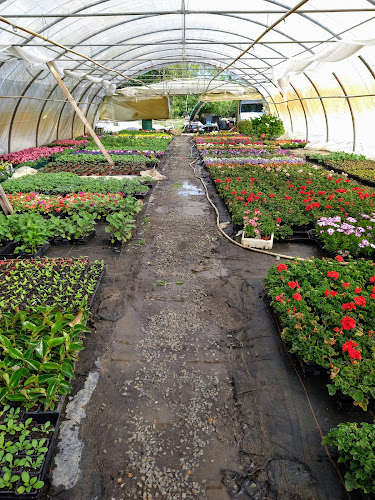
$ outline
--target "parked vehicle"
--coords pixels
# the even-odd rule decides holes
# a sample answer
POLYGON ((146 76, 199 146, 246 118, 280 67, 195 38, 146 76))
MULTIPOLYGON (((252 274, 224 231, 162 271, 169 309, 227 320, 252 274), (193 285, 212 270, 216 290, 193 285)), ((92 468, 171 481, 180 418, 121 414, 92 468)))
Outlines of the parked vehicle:
POLYGON ((262 100, 241 100, 240 103, 240 120, 247 120, 257 118, 264 114, 263 108, 263 104, 262 100))

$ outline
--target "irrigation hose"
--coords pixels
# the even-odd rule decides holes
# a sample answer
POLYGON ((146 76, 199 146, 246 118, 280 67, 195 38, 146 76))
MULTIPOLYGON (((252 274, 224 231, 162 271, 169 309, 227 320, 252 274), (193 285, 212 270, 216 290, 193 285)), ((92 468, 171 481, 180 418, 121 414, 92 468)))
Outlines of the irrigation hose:
POLYGON ((219 212, 217 208, 212 201, 209 195, 207 186, 202 177, 197 174, 195 168, 195 164, 199 158, 195 158, 195 160, 189 164, 193 171, 196 178, 200 180, 205 190, 206 197, 208 201, 213 208, 216 214, 216 224, 217 228, 221 235, 225 237, 229 241, 233 244, 243 249, 272 256, 279 258, 288 259, 292 260, 305 261, 306 259, 298 257, 293 257, 291 256, 254 248, 250 248, 243 245, 237 242, 224 232, 220 225, 220 216, 219 212))

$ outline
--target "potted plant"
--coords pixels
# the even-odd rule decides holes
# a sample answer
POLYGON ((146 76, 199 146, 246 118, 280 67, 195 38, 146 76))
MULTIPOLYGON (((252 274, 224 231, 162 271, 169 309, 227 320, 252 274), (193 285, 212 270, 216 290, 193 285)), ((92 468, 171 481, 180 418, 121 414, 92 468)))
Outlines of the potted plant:
POLYGON ((121 244, 131 238, 131 230, 136 227, 134 219, 128 216, 121 212, 116 212, 107 216, 106 219, 109 224, 105 229, 106 233, 110 233, 110 240, 112 244, 116 243, 121 244))

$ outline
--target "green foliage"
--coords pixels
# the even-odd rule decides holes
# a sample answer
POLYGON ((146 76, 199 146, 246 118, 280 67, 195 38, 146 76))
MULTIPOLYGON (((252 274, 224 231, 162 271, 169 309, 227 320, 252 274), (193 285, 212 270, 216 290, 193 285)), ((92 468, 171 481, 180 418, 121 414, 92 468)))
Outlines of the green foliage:
POLYGON ((341 152, 334 152, 328 155, 324 155, 317 153, 309 152, 305 153, 305 156, 310 159, 313 159, 325 162, 326 161, 333 161, 338 162, 346 160, 366 160, 366 156, 358 154, 352 153, 348 153, 340 151, 341 152))
MULTIPOLYGON (((165 151, 173 137, 172 135, 165 137, 165 134, 147 134, 147 138, 143 136, 146 135, 139 131, 139 135, 129 134, 126 130, 123 136, 110 136, 110 135, 102 137, 101 141, 104 147, 108 150, 127 150, 150 151, 165 151)), ((85 147, 86 150, 97 150, 98 148, 94 141, 90 141, 85 147)), ((61 156, 60 154, 57 158, 61 156)))
POLYGON ((345 484, 348 491, 359 488, 366 493, 375 493, 375 424, 350 422, 339 424, 337 428, 331 429, 327 435, 323 437, 322 444, 338 447, 339 456, 338 463, 346 463, 350 471, 345 473, 345 484))
POLYGON ((16 253, 34 254, 43 244, 48 243, 51 236, 51 231, 49 226, 40 214, 32 212, 16 214, 9 217, 15 233, 14 241, 19 243, 15 250, 16 253))
POLYGON ((106 232, 110 234, 111 242, 112 244, 116 241, 123 243, 131 238, 131 230, 136 227, 135 220, 132 218, 121 212, 117 212, 109 215, 106 217, 106 221, 110 224, 105 229, 106 232))
MULTIPOLYGON (((69 393, 71 389, 70 379, 74 378, 74 363, 78 358, 78 353, 83 349, 82 338, 89 330, 84 324, 88 316, 87 311, 83 310, 76 316, 69 310, 62 312, 51 307, 44 307, 40 306, 36 308, 3 313, 0 319, 0 400, 4 403, 8 401, 18 401, 30 408, 36 401, 42 403, 46 409, 54 407, 54 403, 60 395, 69 393)), ((44 447, 39 443, 41 447, 39 451, 44 447)))
POLYGON ((0 283, 0 311, 6 311, 17 307, 22 308, 49 304, 62 308, 70 307, 77 311, 83 302, 89 302, 92 297, 99 278, 104 268, 104 261, 89 262, 86 258, 64 259, 54 259, 44 258, 32 261, 26 260, 20 260, 16 262, 9 260, 0 263, 0 272, 3 277, 0 283))
POLYGON ((31 477, 25 470, 21 474, 21 479, 23 484, 22 484, 18 488, 16 493, 21 494, 25 492, 31 492, 31 491, 40 489, 44 486, 44 482, 43 481, 39 481, 37 477, 35 476, 31 477))
MULTIPOLYGON (((57 166, 68 165, 66 166, 75 165, 86 165, 84 166, 106 164, 108 163, 103 154, 83 154, 85 153, 78 154, 66 153, 58 156, 55 161, 49 164, 49 168, 55 165, 57 166)), ((116 165, 128 165, 141 164, 143 165, 150 162, 158 164, 160 160, 153 156, 151 157, 146 157, 142 155, 122 155, 110 154, 110 156, 116 165)))
POLYGON ((170 103, 171 117, 175 119, 176 118, 182 118, 186 116, 189 116, 191 112, 199 100, 197 95, 177 95, 175 96, 170 96, 170 103))
POLYGON ((259 117, 249 120, 241 120, 238 127, 241 134, 248 135, 254 135, 257 137, 263 137, 266 139, 274 139, 281 136, 285 131, 282 121, 275 115, 264 114, 259 117))
POLYGON ((127 193, 138 192, 138 188, 141 184, 138 179, 125 179, 121 180, 115 179, 83 178, 74 173, 52 173, 48 174, 42 173, 38 173, 35 175, 29 175, 6 181, 1 185, 6 193, 13 193, 20 192, 25 193, 34 192, 50 194, 60 194, 86 192, 95 193, 112 193, 125 192, 127 193))

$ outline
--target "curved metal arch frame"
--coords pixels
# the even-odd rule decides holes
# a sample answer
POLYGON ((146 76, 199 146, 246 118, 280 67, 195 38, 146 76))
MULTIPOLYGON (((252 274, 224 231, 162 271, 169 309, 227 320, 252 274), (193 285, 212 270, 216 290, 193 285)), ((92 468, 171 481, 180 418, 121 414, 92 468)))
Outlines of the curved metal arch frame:
MULTIPOLYGON (((9 128, 8 143, 8 151, 10 154, 11 150, 11 144, 13 128, 14 123, 16 115, 18 111, 18 109, 23 99, 19 99, 16 104, 15 108, 13 110, 12 116, 10 122, 9 128)), ((22 93, 21 96, 24 96, 29 89, 32 85, 35 80, 43 71, 43 69, 36 77, 27 84, 22 93)))
MULTIPOLYGON (((244 70, 236 70, 240 72, 240 74, 237 74, 238 77, 242 78, 242 74, 244 73, 246 74, 244 70)), ((165 63, 163 63, 164 67, 166 67, 171 64, 170 63, 169 61, 165 63)), ((170 48, 166 48, 168 49, 163 49, 162 52, 167 52, 170 50, 174 50, 170 48)), ((206 50, 206 52, 210 52, 211 53, 216 54, 219 52, 215 51, 206 50)), ((196 50, 202 50, 200 49, 190 48, 186 50, 190 50, 192 51, 196 50)), ((153 54, 154 51, 150 51, 147 53, 148 55, 153 54)), ((151 68, 151 69, 156 66, 150 66, 150 68, 144 68, 148 70, 147 71, 151 68)), ((146 62, 143 61, 137 64, 140 65, 146 62)), ((200 59, 205 60, 209 58, 207 58, 203 57, 200 59)), ((137 75, 141 73, 136 72, 138 73, 133 73, 133 74, 137 75)), ((248 81, 244 78, 242 79, 246 82, 248 81)), ((250 67, 249 65, 249 70, 254 68, 250 67)), ((251 77, 251 75, 247 75, 247 77, 251 77)), ((224 52, 221 55, 225 56, 224 52)), ((114 67, 117 69, 118 65, 114 67)), ((137 66, 137 65, 134 65, 133 68, 137 66)), ((258 70, 256 74, 259 74, 258 70)), ((196 60, 198 63, 198 58, 196 60)), ((157 51, 160 52, 160 49, 157 51)), ((208 60, 212 60, 214 59, 210 59, 208 60)))
POLYGON ((327 112, 325 107, 324 100, 323 100, 317 87, 311 78, 304 72, 303 73, 303 74, 308 80, 310 82, 316 93, 322 106, 322 109, 324 114, 326 126, 326 141, 328 144, 329 136, 329 128, 327 112))
MULTIPOLYGON (((174 29, 145 32, 138 36, 122 39, 118 43, 126 42, 142 36, 146 36, 155 33, 165 33, 175 31, 181 32, 180 28, 172 28, 174 29)), ((245 37, 244 35, 240 35, 222 30, 216 30, 200 28, 193 28, 194 30, 198 30, 212 32, 217 31, 215 32, 226 34, 232 34, 232 35, 245 37)), ((134 50, 138 50, 141 48, 149 47, 150 46, 144 46, 140 45, 120 53, 117 55, 121 57, 130 53, 134 50)), ((284 54, 278 51, 272 47, 270 47, 265 44, 259 43, 261 45, 272 51, 283 58, 287 58, 284 54)), ((226 46, 231 47, 236 50, 241 50, 233 44, 218 41, 217 44, 221 46, 226 46)), ((100 50, 93 55, 93 59, 94 58, 101 53, 110 50, 111 45, 100 50)), ((266 61, 261 58, 254 56, 255 59, 260 60, 269 66, 270 66, 266 61)), ((79 63, 74 69, 75 70, 79 69, 83 63, 79 63)), ((199 40, 206 41, 211 41, 215 42, 217 40, 203 39, 202 38, 199 40)), ((148 54, 147 50, 141 54, 144 55, 148 54)), ((253 41, 251 38, 247 38, 248 41, 253 41)), ((106 30, 101 31, 96 34, 100 34, 106 30)), ((86 41, 93 36, 91 36, 83 41, 86 41)), ((159 42, 155 41, 156 46, 159 42)), ((239 42, 237 43, 248 43, 246 42, 239 42)), ((172 50, 172 47, 169 47, 169 50, 172 50)), ((130 66, 127 70, 131 70, 130 66)), ((181 38, 176 38, 177 41, 181 38)), ((173 39, 168 41, 174 41, 173 39)), ((62 53, 62 55, 66 53, 62 53)))
MULTIPOLYGON (((297 10, 296 14, 300 15, 329 33, 334 37, 338 36, 334 33, 327 27, 317 21, 313 19, 308 15, 304 13, 300 13, 299 14, 297 10)), ((98 0, 90 5, 76 10, 72 13, 78 13, 102 3, 106 3, 112 0, 98 0)), ((65 17, 54 21, 45 26, 41 32, 41 33, 49 29, 53 26, 66 19, 65 17)), ((211 15, 219 15, 238 18, 251 22, 255 22, 253 21, 234 14, 225 14, 218 12, 211 15)), ((160 14, 154 15, 151 13, 145 16, 139 16, 125 22, 133 22, 139 19, 147 18, 152 17, 159 17, 160 14)), ((278 6, 286 9, 287 10, 291 8, 283 4, 274 0, 264 0, 264 1, 278 6)), ((105 31, 115 26, 126 24, 123 22, 107 28, 102 31, 105 31)), ((374 4, 372 0, 367 0, 369 3, 374 4)), ((31 38, 25 42, 32 40, 35 37, 29 37, 31 38)), ((287 36, 283 32, 282 35, 287 36)), ((181 10, 181 16, 183 13, 181 10)), ((264 26, 264 24, 258 23, 264 26)), ((279 32, 276 29, 275 32, 279 32)))
POLYGON ((302 99, 295 87, 290 83, 290 85, 297 96, 299 101, 301 105, 304 116, 305 121, 306 133, 306 141, 308 141, 308 123, 307 116, 305 108, 305 106, 302 101, 302 99))
MULTIPOLYGON (((41 118, 48 101, 45 101, 42 106, 37 122, 35 138, 36 147, 38 147, 39 143, 38 139, 39 133, 39 129, 41 121, 41 118)), ((52 95, 56 89, 56 86, 54 86, 47 96, 47 99, 49 99, 52 95)))
POLYGON ((353 109, 349 98, 345 88, 344 86, 338 77, 335 73, 336 72, 332 72, 332 74, 338 83, 345 97, 345 101, 347 102, 349 109, 352 121, 353 140, 353 144, 352 149, 354 153, 356 146, 356 130, 355 119, 353 109))
MULTIPOLYGON (((88 91, 93 87, 94 83, 91 83, 83 92, 80 96, 78 100, 78 101, 82 101, 83 98, 88 91)), ((72 125, 72 131, 71 135, 73 139, 74 136, 74 126, 77 116, 76 112, 73 116, 72 125)), ((88 102, 83 105, 87 106, 87 111, 89 107, 89 104, 88 102)), ((85 126, 83 123, 83 129, 85 132, 85 126)), ((96 94, 97 95, 100 91, 101 90, 100 88, 96 94)), ((78 104, 77 104, 78 106, 80 105, 78 104)))
MULTIPOLYGON (((65 107, 68 102, 69 101, 65 101, 61 108, 57 122, 56 135, 58 141, 59 138, 59 131, 61 118, 65 107)), ((69 90, 70 94, 72 94, 75 90, 81 83, 81 81, 79 81, 76 85, 75 84, 71 90, 69 90)))

